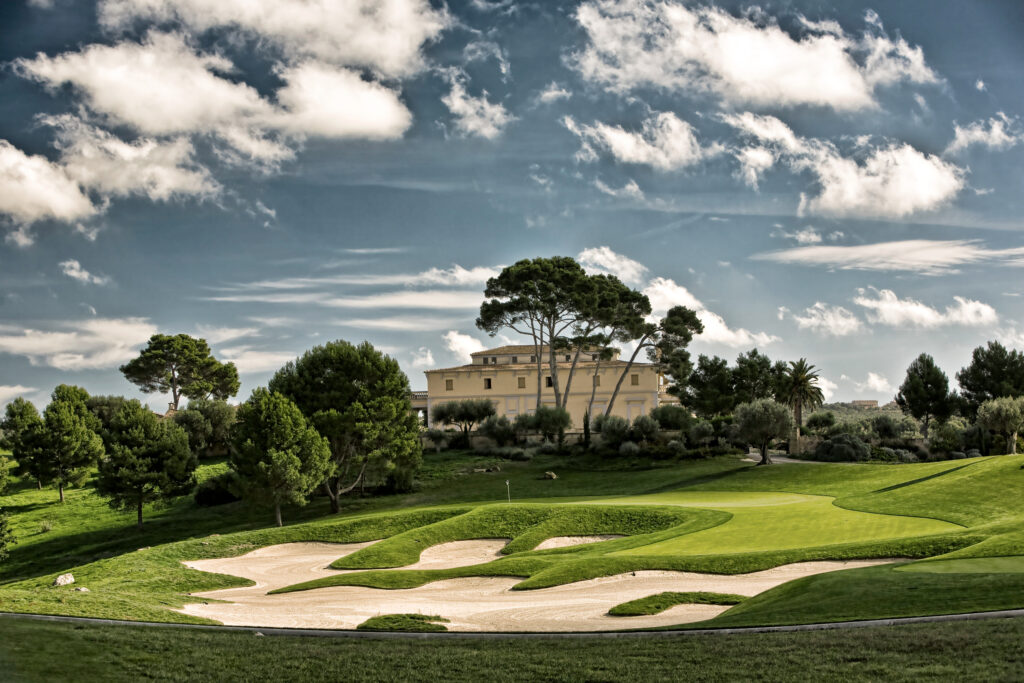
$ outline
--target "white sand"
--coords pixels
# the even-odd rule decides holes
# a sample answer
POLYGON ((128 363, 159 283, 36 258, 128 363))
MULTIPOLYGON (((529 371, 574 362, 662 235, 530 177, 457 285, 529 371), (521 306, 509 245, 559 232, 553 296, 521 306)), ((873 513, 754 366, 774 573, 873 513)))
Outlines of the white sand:
POLYGON ((574 536, 563 536, 548 538, 535 547, 534 550, 539 550, 568 547, 599 542, 624 537, 623 535, 609 534, 604 535, 574 536))
MULTIPOLYGON (((341 572, 325 568, 332 561, 371 544, 292 543, 259 549, 240 557, 186 562, 191 568, 252 579, 258 585, 196 594, 231 602, 186 604, 182 612, 232 625, 351 629, 374 615, 401 613, 437 614, 450 620, 449 629, 463 631, 584 631, 671 625, 706 620, 726 610, 726 606, 680 605, 660 614, 637 617, 610 617, 605 614, 614 605, 666 591, 704 591, 734 593, 750 596, 796 578, 830 571, 876 565, 885 561, 813 562, 793 564, 744 575, 717 575, 662 571, 641 571, 530 591, 509 590, 521 579, 493 577, 460 578, 434 582, 417 588, 396 590, 341 586, 269 596, 266 591, 341 572)), ((447 543, 423 550, 420 562, 408 568, 448 568, 493 560, 506 542, 503 538, 447 543)))

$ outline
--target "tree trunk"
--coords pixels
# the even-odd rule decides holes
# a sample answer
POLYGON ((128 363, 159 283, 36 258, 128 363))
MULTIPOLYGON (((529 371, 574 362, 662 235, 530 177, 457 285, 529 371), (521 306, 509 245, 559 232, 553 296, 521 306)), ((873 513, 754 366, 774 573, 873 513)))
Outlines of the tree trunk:
POLYGON ((551 373, 552 385, 556 406, 561 406, 561 391, 558 379, 558 372, 556 351, 554 347, 553 338, 554 331, 553 326, 549 328, 548 340, 549 338, 549 369, 551 373))
POLYGON ((922 421, 922 428, 924 439, 927 440, 928 438, 930 415, 925 415, 922 421))
POLYGON ((61 504, 65 503, 64 494, 64 487, 63 482, 58 482, 59 498, 61 504))
POLYGON ((280 503, 275 503, 275 513, 276 525, 281 528, 283 525, 280 506, 280 503))
POLYGON ((338 513, 340 509, 338 498, 333 489, 333 487, 329 481, 325 481, 322 486, 329 499, 330 503, 331 513, 334 514, 338 513))
POLYGON ((597 379, 601 365, 600 355, 595 366, 594 372, 592 376, 592 389, 587 411, 586 410, 588 416, 593 416, 593 405, 596 397, 597 379))
POLYGON ((1014 455, 1016 454, 1016 450, 1017 432, 1015 429, 1011 434, 1011 438, 1009 446, 1009 454, 1014 455))
POLYGON ((577 349, 568 372, 565 392, 560 407, 567 410, 567 404, 571 389, 571 385, 573 380, 578 361, 582 351, 582 347, 577 348, 577 349))
POLYGON ((768 465, 772 464, 771 456, 768 452, 768 443, 763 443, 760 447, 761 460, 756 466, 768 465))
POLYGON ((137 528, 142 530, 143 524, 143 501, 140 496, 137 501, 137 528))
POLYGON ((793 454, 801 454, 801 445, 800 441, 801 435, 802 413, 802 402, 798 399, 794 404, 794 416, 796 425, 795 438, 795 450, 790 449, 793 454))
POLYGON ((42 485, 41 478, 38 478, 37 476, 36 481, 37 485, 37 489, 40 490, 42 489, 42 485))
POLYGON ((606 416, 610 415, 615 401, 625 378, 630 371, 634 362, 640 351, 644 347, 648 337, 644 336, 639 343, 627 364, 620 375, 605 412, 606 416))

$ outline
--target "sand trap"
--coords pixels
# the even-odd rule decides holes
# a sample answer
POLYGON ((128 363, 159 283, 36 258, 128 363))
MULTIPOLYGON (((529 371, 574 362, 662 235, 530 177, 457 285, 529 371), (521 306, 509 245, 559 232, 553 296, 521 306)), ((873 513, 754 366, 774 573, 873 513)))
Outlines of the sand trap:
MULTIPOLYGON (((370 544, 296 543, 264 548, 239 557, 185 563, 195 569, 251 578, 258 585, 196 594, 229 602, 188 604, 180 611, 231 625, 351 629, 374 615, 397 613, 436 614, 451 620, 448 629, 463 631, 588 631, 671 625, 706 620, 726 610, 727 606, 701 605, 679 605, 659 615, 622 618, 605 615, 612 606, 665 591, 713 591, 751 596, 796 578, 824 572, 883 564, 884 560, 798 563, 744 575, 713 575, 683 572, 645 571, 595 579, 532 591, 510 591, 520 579, 487 577, 460 578, 435 582, 413 589, 392 590, 341 586, 270 596, 266 591, 342 571, 326 569, 327 563, 370 544)), ((420 562, 410 566, 437 568, 466 565, 473 558, 489 562, 505 543, 504 539, 453 542, 426 549, 420 562)))
POLYGON ((611 534, 605 535, 575 536, 564 536, 548 538, 535 547, 534 550, 541 550, 568 547, 605 541, 624 537, 625 535, 611 534))

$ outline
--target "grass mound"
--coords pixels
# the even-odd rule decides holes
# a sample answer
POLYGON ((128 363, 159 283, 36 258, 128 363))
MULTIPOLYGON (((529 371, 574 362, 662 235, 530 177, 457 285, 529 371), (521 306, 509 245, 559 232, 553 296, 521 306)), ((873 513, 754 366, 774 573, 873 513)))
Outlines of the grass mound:
POLYGON ((627 617, 658 614, 678 605, 688 604, 735 605, 745 600, 746 596, 712 592, 664 592, 619 604, 609 610, 607 615, 627 617))
POLYGON ((442 632, 447 631, 447 627, 442 624, 449 623, 449 620, 436 615, 408 614, 390 614, 376 616, 369 619, 357 626, 357 630, 376 631, 423 632, 442 632))

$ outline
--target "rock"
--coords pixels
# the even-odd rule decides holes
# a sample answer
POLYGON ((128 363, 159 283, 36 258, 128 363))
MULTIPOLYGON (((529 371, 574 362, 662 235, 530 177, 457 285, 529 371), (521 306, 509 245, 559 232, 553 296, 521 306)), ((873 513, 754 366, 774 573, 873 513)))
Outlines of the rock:
POLYGON ((72 584, 76 581, 72 573, 67 573, 58 576, 54 581, 52 585, 55 586, 64 586, 72 584))
POLYGON ((264 634, 260 632, 256 631, 258 632, 255 632, 255 636, 260 637, 264 637, 264 634))
POLYGON ((473 468, 473 473, 485 473, 489 471, 487 468, 473 468))
POLYGON ((554 480, 558 479, 558 477, 554 472, 548 471, 544 473, 544 478, 550 480, 554 480))
POLYGON ((77 592, 85 593, 89 593, 90 591, 88 588, 84 587, 78 587, 74 589, 77 592))

